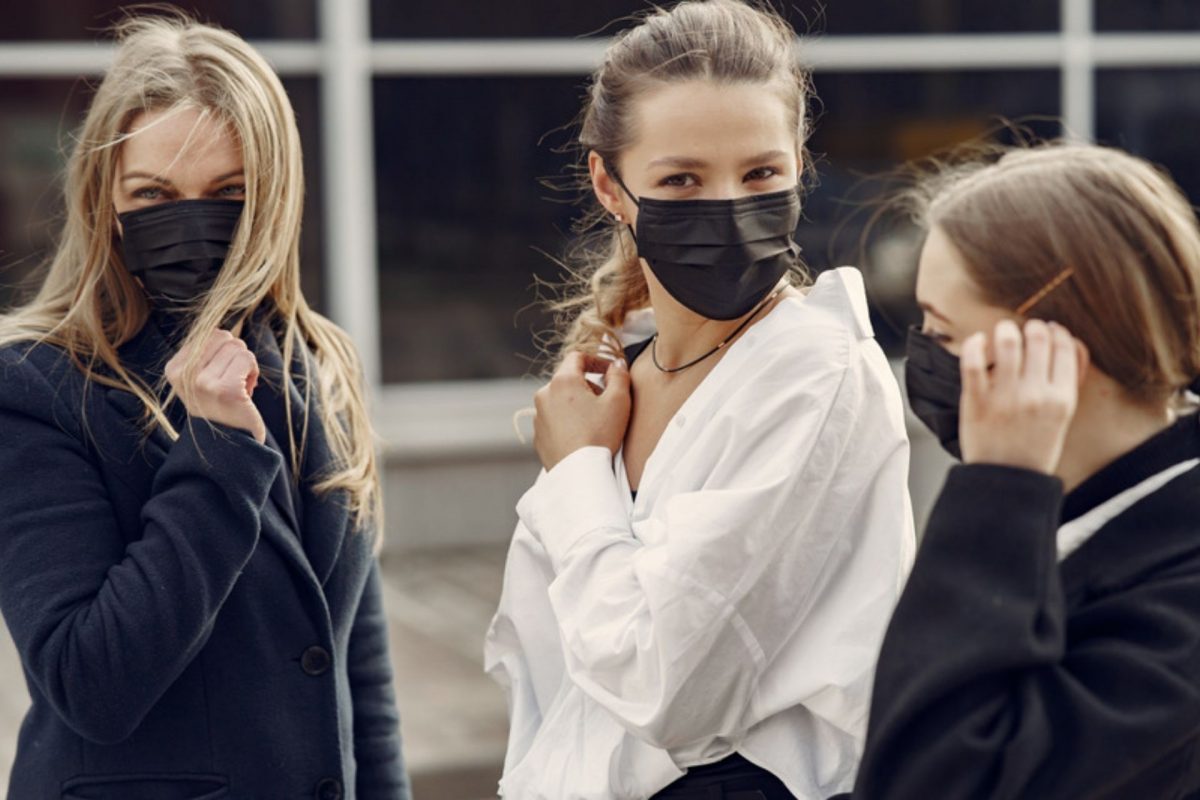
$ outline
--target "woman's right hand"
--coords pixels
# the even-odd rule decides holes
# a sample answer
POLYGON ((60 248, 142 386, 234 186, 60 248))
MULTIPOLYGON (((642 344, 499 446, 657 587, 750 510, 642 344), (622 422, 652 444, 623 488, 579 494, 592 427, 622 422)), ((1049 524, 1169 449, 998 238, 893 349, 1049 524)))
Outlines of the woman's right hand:
POLYGON ((172 357, 165 367, 166 378, 184 405, 190 417, 202 419, 243 430, 251 434, 260 444, 265 442, 266 434, 265 422, 251 398, 260 374, 256 358, 244 341, 225 330, 217 330, 205 340, 199 368, 190 382, 183 379, 183 368, 191 352, 189 348, 183 348, 172 357))
POLYGON ((1023 332, 1012 320, 998 323, 992 341, 994 368, 988 368, 986 335, 979 333, 964 342, 961 358, 963 389, 960 425, 960 439, 964 462, 1006 465, 1053 474, 1060 461, 1068 431, 1076 410, 1080 380, 1088 365, 1087 351, 1060 325, 1034 320, 1026 324, 1023 332))

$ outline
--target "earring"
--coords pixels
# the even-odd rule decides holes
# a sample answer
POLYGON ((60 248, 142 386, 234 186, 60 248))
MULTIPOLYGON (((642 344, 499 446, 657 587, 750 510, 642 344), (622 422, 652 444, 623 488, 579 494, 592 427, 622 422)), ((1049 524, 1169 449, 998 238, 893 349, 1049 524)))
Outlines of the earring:
POLYGON ((614 216, 617 222, 621 223, 625 223, 624 215, 618 211, 614 216))

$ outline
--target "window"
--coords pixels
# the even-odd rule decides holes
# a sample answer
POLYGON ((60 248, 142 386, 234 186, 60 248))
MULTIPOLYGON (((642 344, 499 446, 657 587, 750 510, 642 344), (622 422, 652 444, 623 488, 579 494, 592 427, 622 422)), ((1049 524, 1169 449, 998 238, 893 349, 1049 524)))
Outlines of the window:
MULTIPOLYGON (((122 9, 140 5, 144 8, 148 4, 132 0, 55 0, 51 2, 21 4, 20 9, 6 9, 0 31, 0 39, 20 42, 62 40, 94 40, 98 34, 122 18, 122 9)), ((316 0, 262 0, 250 3, 239 0, 176 0, 158 4, 173 6, 236 31, 242 36, 250 39, 273 38, 297 39, 314 38, 316 34, 316 0)))
POLYGON ((1157 70, 1101 70, 1097 77, 1097 136, 1100 141, 1124 148, 1165 167, 1195 205, 1200 203, 1200 151, 1197 147, 1195 132, 1200 129, 1200 69, 1161 69, 1157 70))

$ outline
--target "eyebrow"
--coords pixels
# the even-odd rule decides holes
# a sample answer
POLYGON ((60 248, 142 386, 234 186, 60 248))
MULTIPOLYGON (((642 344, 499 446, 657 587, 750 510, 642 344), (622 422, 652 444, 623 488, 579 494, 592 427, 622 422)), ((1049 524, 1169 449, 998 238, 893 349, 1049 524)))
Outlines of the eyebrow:
MULTIPOLYGON (((659 166, 667 166, 688 169, 699 169, 709 166, 708 162, 701 159, 679 156, 668 156, 651 161, 648 166, 652 168, 659 166)), ((770 150, 743 160, 741 167, 784 158, 788 155, 783 150, 770 150)))
MULTIPOLYGON (((147 179, 164 186, 173 186, 172 182, 164 177, 142 172, 135 171, 126 173, 120 178, 122 182, 133 179, 147 179)), ((217 177, 210 181, 210 184, 219 183, 234 177, 238 177, 244 175, 244 169, 238 169, 217 177)))
POLYGON ((918 306, 924 311, 947 323, 951 323, 950 319, 940 312, 933 306, 926 302, 918 302, 918 306))

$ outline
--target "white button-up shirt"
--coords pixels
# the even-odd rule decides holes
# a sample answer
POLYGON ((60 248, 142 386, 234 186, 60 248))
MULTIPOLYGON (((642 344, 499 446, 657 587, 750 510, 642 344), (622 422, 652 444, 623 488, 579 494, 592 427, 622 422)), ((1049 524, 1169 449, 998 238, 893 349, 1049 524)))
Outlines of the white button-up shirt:
POLYGON ((846 267, 822 275, 805 297, 784 299, 734 343, 674 416, 646 463, 635 503, 620 458, 597 446, 578 450, 540 477, 517 505, 519 520, 507 561, 503 594, 485 645, 486 669, 508 692, 511 722, 501 793, 512 800, 644 800, 694 767, 738 753, 779 777, 798 798, 822 798, 851 788, 864 739, 873 669, 879 644, 911 562, 915 541, 907 488, 908 448, 899 389, 871 330, 860 273, 846 267))

